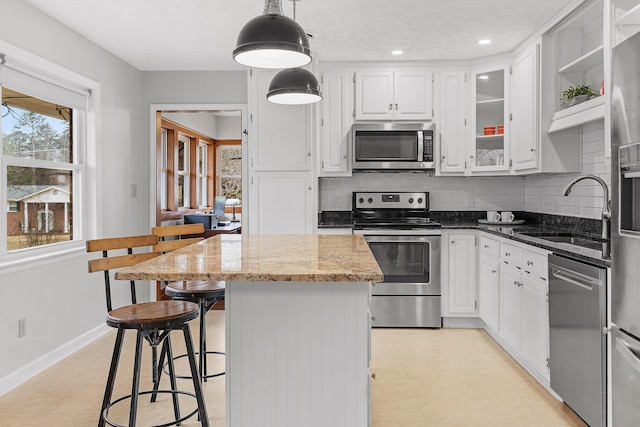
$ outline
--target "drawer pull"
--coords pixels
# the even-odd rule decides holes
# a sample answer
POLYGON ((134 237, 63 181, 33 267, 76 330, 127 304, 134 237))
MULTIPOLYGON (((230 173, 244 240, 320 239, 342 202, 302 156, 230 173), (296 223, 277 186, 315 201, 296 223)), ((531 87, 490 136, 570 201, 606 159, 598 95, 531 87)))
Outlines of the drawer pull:
POLYGON ((494 274, 498 271, 493 269, 491 270, 492 274, 494 274))
POLYGON ((530 271, 524 270, 525 273, 530 274, 531 274, 530 271))
POLYGON ((511 254, 508 252, 506 252, 504 253, 506 257, 510 257, 511 254))
POLYGON ((533 264, 533 262, 531 261, 527 261, 527 265, 530 266, 534 265, 533 264))
POLYGON ((483 246, 485 249, 489 248, 489 245, 485 245, 487 244, 483 245, 483 246))

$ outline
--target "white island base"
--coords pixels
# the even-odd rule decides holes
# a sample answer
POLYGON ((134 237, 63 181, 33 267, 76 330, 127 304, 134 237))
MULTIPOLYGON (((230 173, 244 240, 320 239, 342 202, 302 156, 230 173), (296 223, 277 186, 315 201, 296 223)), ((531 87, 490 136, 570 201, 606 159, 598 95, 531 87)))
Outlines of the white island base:
POLYGON ((365 427, 370 425, 370 317, 369 313, 370 287, 369 282, 227 282, 225 300, 226 324, 226 427, 365 427))

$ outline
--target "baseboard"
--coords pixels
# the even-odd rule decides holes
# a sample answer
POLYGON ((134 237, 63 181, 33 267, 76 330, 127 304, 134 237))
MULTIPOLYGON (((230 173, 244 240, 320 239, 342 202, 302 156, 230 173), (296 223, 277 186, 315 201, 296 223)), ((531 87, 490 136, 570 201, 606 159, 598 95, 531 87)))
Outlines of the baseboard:
POLYGON ((99 326, 57 348, 11 373, 0 380, 0 397, 38 374, 62 360, 113 329, 104 324, 99 326))
POLYGON ((443 328, 479 328, 481 329, 485 327, 485 323, 479 318, 475 317, 443 317, 443 328))

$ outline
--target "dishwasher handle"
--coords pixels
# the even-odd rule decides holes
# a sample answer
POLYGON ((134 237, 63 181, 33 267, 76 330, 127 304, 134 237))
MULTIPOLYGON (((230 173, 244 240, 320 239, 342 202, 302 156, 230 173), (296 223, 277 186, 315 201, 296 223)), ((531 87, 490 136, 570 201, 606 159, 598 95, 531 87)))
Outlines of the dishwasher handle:
POLYGON ((555 265, 550 265, 551 272, 552 276, 564 281, 568 282, 581 287, 588 290, 592 290, 594 286, 599 286, 600 282, 599 280, 555 265))
POLYGON ((629 364, 634 369, 638 372, 640 372, 640 359, 632 350, 619 336, 616 340, 615 347, 629 364))

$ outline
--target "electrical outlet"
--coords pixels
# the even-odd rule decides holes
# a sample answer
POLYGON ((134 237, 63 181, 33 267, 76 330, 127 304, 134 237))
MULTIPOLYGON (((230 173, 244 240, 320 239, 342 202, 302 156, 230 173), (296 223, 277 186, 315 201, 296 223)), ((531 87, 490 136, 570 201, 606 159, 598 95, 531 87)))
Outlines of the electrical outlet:
POLYGON ((23 337, 26 335, 26 318, 22 318, 18 320, 18 338, 22 338, 23 337))

